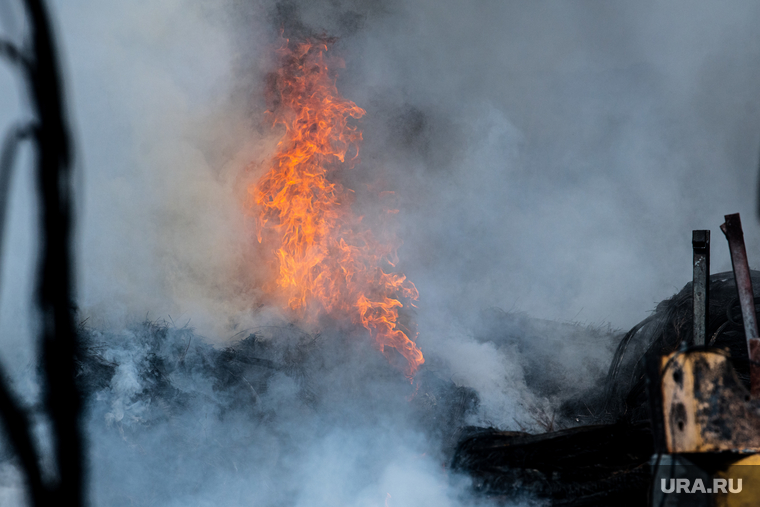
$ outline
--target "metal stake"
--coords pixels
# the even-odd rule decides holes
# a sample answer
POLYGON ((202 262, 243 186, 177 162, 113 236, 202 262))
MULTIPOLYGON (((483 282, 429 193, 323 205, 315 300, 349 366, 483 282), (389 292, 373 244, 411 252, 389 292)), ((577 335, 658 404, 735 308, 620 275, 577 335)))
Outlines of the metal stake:
POLYGON ((730 215, 725 215, 725 223, 720 226, 728 241, 735 280, 741 308, 745 334, 748 345, 748 354, 750 362, 751 394, 754 398, 760 396, 760 339, 758 339, 758 327, 754 301, 754 297, 740 217, 738 213, 730 215))
POLYGON ((694 230, 692 235, 693 255, 693 340, 692 344, 696 346, 705 346, 706 340, 709 312, 710 242, 710 230, 694 230))

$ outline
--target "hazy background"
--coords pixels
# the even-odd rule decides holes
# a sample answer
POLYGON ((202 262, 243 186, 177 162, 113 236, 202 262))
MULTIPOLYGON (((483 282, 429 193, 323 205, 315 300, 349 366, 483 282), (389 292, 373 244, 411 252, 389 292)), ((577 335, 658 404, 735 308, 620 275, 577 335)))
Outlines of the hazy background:
MULTIPOLYGON (((417 286, 421 295, 416 316, 423 353, 447 362, 453 381, 478 390, 483 404, 474 422, 510 427, 527 406, 543 406, 549 398, 525 388, 525 365, 535 360, 524 344, 490 342, 481 321, 495 308, 543 319, 628 329, 691 279, 691 229, 712 229, 712 272, 731 269, 727 246, 719 228, 724 214, 741 212, 751 266, 759 262, 760 230, 755 214, 760 140, 760 4, 754 1, 520 2, 390 1, 239 2, 58 0, 52 3, 65 68, 81 178, 78 245, 80 310, 90 326, 116 334, 115 350, 131 350, 123 334, 136 320, 161 318, 193 327, 211 343, 227 344, 276 315, 259 293, 260 266, 251 251, 251 230, 239 205, 245 183, 263 169, 276 141, 263 121, 263 83, 281 27, 288 33, 325 33, 342 37, 332 50, 346 60, 337 84, 342 93, 368 111, 361 123, 366 141, 355 179, 396 193, 400 268, 417 286)), ((34 205, 27 152, 14 179, 0 294, 0 344, 5 362, 18 373, 17 388, 33 394, 30 303, 34 256, 34 205)), ((547 327, 543 352, 571 365, 602 371, 614 344, 573 331, 566 340, 546 338, 557 328, 547 327)), ((25 114, 24 100, 7 65, 0 65, 0 128, 25 114)), ((14 40, 24 31, 21 19, 0 26, 14 40)), ((439 480, 427 462, 416 470, 436 488, 439 480)), ((385 475, 397 473, 398 454, 389 450, 385 475)), ((329 437, 312 444, 332 449, 329 437)))

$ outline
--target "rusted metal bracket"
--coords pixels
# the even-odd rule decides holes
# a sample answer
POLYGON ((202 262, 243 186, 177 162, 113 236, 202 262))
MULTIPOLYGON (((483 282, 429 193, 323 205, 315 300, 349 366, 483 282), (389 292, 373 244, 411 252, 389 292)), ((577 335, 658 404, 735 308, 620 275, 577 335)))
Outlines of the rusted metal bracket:
POLYGON ((699 346, 704 346, 706 342, 709 306, 710 249, 710 230, 694 230, 692 234, 693 258, 693 282, 692 286, 693 302, 693 338, 692 345, 699 346))
POLYGON ((737 291, 741 308, 744 328, 748 346, 748 353, 750 364, 750 389, 752 397, 760 397, 760 339, 758 339, 758 327, 754 301, 754 297, 740 217, 738 213, 725 216, 725 223, 720 226, 728 241, 737 291))

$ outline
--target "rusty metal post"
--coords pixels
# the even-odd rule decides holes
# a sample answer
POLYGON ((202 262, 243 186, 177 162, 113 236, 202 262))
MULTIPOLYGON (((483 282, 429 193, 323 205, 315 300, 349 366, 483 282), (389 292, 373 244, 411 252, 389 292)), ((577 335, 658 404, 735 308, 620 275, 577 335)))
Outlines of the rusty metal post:
POLYGON ((704 346, 706 342, 709 306, 710 264, 710 230, 694 230, 692 235, 693 255, 693 282, 692 286, 693 298, 693 339, 692 344, 696 346, 704 346))
POLYGON ((725 215, 725 223, 720 226, 728 241, 737 291, 741 308, 745 334, 748 344, 748 354, 750 362, 751 392, 753 397, 760 397, 760 339, 758 339, 758 327, 754 301, 754 297, 740 217, 738 213, 730 215, 725 215))

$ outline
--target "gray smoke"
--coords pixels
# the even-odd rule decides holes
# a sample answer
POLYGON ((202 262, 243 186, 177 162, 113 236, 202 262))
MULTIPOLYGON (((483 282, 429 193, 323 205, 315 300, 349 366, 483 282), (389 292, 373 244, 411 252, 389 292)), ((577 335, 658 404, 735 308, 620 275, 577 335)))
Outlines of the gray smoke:
MULTIPOLYGON (((760 228, 755 215, 760 127, 760 6, 755 2, 493 2, 231 1, 212 6, 202 1, 54 1, 68 80, 69 103, 78 135, 80 180, 79 247, 79 311, 116 374, 95 395, 88 428, 92 445, 93 501, 98 504, 239 505, 449 505, 471 502, 465 486, 442 471, 443 444, 417 424, 403 385, 385 377, 385 359, 367 346, 345 359, 331 348, 315 354, 324 364, 310 367, 321 403, 317 411, 305 403, 293 374, 272 378, 253 415, 221 398, 207 370, 180 370, 169 380, 193 401, 167 416, 159 416, 145 376, 151 355, 178 362, 175 349, 155 350, 138 323, 165 319, 171 339, 186 340, 192 327, 193 347, 225 347, 290 317, 265 304, 259 289, 264 267, 255 249, 251 225, 240 205, 246 183, 262 172, 277 140, 263 120, 265 79, 280 32, 341 37, 332 50, 347 62, 337 81, 342 94, 366 109, 362 163, 349 177, 353 183, 395 192, 400 269, 418 286, 421 296, 415 316, 430 371, 478 394, 479 402, 466 423, 538 430, 560 401, 593 386, 605 371, 619 329, 629 328, 690 279, 691 229, 713 230, 713 272, 731 269, 726 246, 718 227, 727 213, 741 212, 751 264, 760 247, 760 228)), ((0 349, 18 390, 35 401, 34 315, 29 311, 34 261, 34 201, 27 153, 22 154, 14 180, 0 295, 0 349)), ((0 128, 26 113, 11 71, 3 64, 0 75, 0 128)), ((0 501, 20 502, 16 472, 5 460, 0 468, 0 501)), ((0 28, 17 39, 24 24, 17 20, 0 28)))

